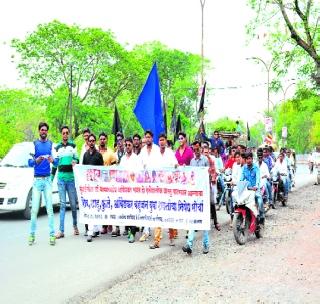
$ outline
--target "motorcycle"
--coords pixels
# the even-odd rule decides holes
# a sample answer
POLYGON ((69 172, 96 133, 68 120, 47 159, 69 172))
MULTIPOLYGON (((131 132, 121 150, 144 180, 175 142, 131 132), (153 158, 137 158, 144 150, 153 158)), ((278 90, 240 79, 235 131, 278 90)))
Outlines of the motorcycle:
POLYGON ((236 242, 240 245, 244 245, 247 241, 249 234, 255 234, 256 238, 261 238, 263 233, 263 226, 259 224, 258 216, 259 212, 255 200, 255 191, 247 190, 248 182, 239 182, 233 192, 234 211, 233 222, 233 232, 236 242))
POLYGON ((223 192, 219 197, 218 203, 217 210, 220 210, 221 207, 224 202, 226 206, 226 210, 228 214, 231 214, 232 210, 232 201, 231 197, 232 189, 232 170, 229 168, 228 170, 227 168, 223 176, 224 183, 225 187, 223 192))
POLYGON ((277 202, 281 202, 283 206, 286 206, 286 201, 285 196, 284 185, 283 181, 279 172, 273 169, 271 171, 272 191, 273 203, 275 207, 277 203, 277 202))

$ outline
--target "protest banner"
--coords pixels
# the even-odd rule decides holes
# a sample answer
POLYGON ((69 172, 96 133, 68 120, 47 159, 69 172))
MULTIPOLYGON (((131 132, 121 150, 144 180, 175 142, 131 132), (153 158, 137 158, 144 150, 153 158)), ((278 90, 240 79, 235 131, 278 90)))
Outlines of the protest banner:
POLYGON ((107 167, 76 165, 74 168, 75 180, 79 204, 79 222, 91 224, 104 224, 124 226, 138 226, 204 230, 210 230, 210 187, 207 167, 187 167, 156 169, 132 171, 117 166, 107 167))

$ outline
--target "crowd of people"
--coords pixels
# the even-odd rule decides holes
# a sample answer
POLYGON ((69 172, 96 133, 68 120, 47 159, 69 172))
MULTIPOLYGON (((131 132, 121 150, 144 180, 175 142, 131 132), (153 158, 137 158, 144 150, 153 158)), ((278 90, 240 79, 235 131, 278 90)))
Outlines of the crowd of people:
MULTIPOLYGON (((76 145, 69 139, 70 131, 66 125, 61 128, 61 140, 55 148, 55 153, 52 153, 53 145, 47 136, 49 128, 48 123, 42 122, 39 125, 39 138, 34 143, 34 156, 29 161, 29 166, 34 167, 34 180, 32 196, 31 224, 28 245, 33 245, 35 241, 36 223, 40 202, 41 193, 43 192, 49 221, 50 244, 55 246, 56 240, 65 237, 65 225, 66 195, 68 194, 72 215, 74 236, 80 234, 77 221, 77 197, 75 185, 73 168, 77 164, 99 166, 107 166, 118 165, 133 171, 142 169, 187 166, 208 167, 208 175, 210 186, 210 213, 215 229, 222 230, 217 219, 216 208, 218 192, 224 193, 225 186, 223 177, 226 170, 232 170, 232 183, 235 187, 239 181, 247 181, 250 188, 255 191, 256 202, 258 206, 260 224, 264 225, 265 212, 266 208, 275 208, 272 195, 270 177, 273 169, 279 173, 284 184, 284 194, 286 201, 293 180, 290 176, 294 170, 295 162, 290 149, 281 149, 277 159, 270 145, 255 149, 248 149, 242 145, 236 145, 231 139, 225 143, 221 138, 218 131, 214 131, 213 136, 208 138, 203 132, 200 140, 196 140, 189 146, 185 132, 178 132, 178 148, 174 151, 172 142, 168 140, 166 134, 160 134, 157 144, 153 140, 154 136, 151 130, 146 130, 142 136, 138 134, 125 138, 121 132, 117 132, 114 150, 108 147, 108 135, 103 132, 96 136, 87 128, 83 130, 84 143, 79 158, 76 145), (59 231, 55 232, 52 202, 52 182, 56 173, 60 200, 60 218, 59 231), (267 206, 263 203, 262 192, 266 192, 267 206)), ((136 235, 140 231, 139 241, 143 242, 152 237, 151 249, 159 248, 162 237, 162 227, 155 228, 152 236, 150 227, 139 227, 131 226, 125 227, 121 233, 119 226, 102 225, 85 225, 85 231, 86 241, 91 242, 97 235, 110 233, 112 237, 127 236, 129 243, 135 243, 136 235)), ((195 231, 189 230, 187 234, 187 241, 182 250, 188 254, 192 253, 195 231)), ((203 231, 203 254, 209 253, 209 231, 203 231)), ((169 245, 174 246, 178 233, 177 229, 169 229, 169 245)), ((231 222, 233 206, 231 204, 230 208, 231 222)), ((219 195, 219 199, 223 201, 223 195, 219 195)))

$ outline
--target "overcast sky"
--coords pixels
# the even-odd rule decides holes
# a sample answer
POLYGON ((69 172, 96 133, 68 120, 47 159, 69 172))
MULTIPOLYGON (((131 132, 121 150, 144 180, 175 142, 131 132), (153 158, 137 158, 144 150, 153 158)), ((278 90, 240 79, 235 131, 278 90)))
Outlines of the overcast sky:
MULTIPOLYGON (((11 87, 20 87, 24 86, 23 82, 18 80, 18 74, 10 58, 12 51, 7 43, 13 38, 23 38, 29 33, 33 31, 39 23, 46 23, 55 19, 70 24, 75 23, 84 27, 100 27, 106 30, 110 29, 115 35, 117 40, 122 43, 127 43, 131 46, 149 41, 158 40, 165 44, 169 47, 200 54, 201 50, 201 11, 200 0, 93 0, 89 1, 77 0, 11 0, 2 2, 0 14, 0 86, 11 87)), ((215 89, 209 92, 206 102, 208 106, 206 120, 213 120, 224 116, 228 116, 234 119, 239 118, 245 121, 253 122, 259 118, 263 109, 267 107, 267 88, 266 84, 267 74, 264 67, 246 58, 254 56, 259 56, 267 62, 271 59, 263 48, 261 40, 255 40, 250 47, 246 46, 245 25, 250 19, 252 12, 245 6, 246 0, 206 0, 204 18, 204 50, 205 56, 211 60, 213 68, 206 76, 208 86, 215 89), (239 87, 233 90, 229 87, 239 87)), ((271 96, 274 102, 281 96, 271 96)), ((288 98, 294 89, 287 91, 288 98)))

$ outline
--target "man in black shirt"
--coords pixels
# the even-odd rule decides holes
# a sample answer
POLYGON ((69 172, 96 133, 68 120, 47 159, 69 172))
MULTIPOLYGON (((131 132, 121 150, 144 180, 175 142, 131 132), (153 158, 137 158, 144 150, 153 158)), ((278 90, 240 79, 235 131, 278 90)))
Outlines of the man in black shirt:
POLYGON ((89 147, 89 148, 85 153, 83 157, 83 161, 82 164, 85 165, 103 166, 103 158, 96 148, 95 144, 96 142, 96 137, 94 134, 90 134, 88 139, 89 147))
MULTIPOLYGON (((96 137, 94 134, 90 134, 88 139, 89 147, 89 148, 85 153, 83 157, 83 161, 82 164, 84 165, 103 166, 103 163, 104 164, 102 155, 97 150, 95 145, 96 141, 96 137)), ((91 225, 86 224, 87 240, 87 242, 92 242, 92 236, 96 236, 98 235, 99 227, 98 225, 91 225)))

